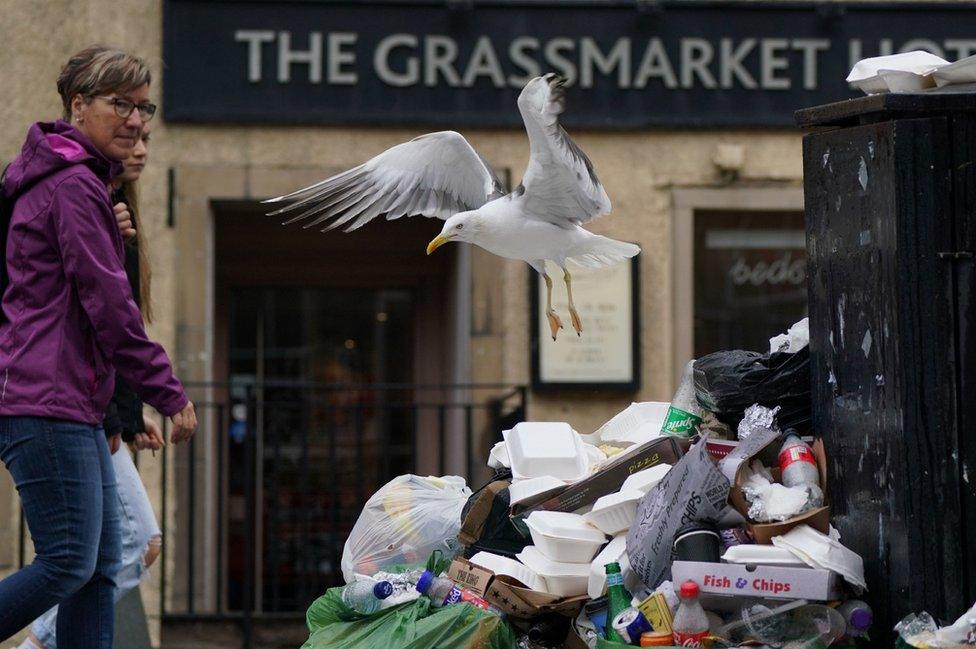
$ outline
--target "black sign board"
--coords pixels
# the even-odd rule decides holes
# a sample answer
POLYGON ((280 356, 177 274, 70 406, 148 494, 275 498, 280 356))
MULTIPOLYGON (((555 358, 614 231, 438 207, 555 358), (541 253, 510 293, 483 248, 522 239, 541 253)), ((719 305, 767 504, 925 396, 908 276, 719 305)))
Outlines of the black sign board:
POLYGON ((783 127, 792 125, 793 110, 855 96, 844 80, 853 62, 862 57, 926 48, 950 61, 976 53, 975 12, 967 3, 914 5, 823 3, 593 2, 388 2, 164 0, 164 117, 173 122, 371 124, 411 123, 441 127, 520 125, 515 100, 522 85, 537 74, 553 70, 569 79, 569 108, 563 120, 569 126, 600 128, 663 126, 783 127))

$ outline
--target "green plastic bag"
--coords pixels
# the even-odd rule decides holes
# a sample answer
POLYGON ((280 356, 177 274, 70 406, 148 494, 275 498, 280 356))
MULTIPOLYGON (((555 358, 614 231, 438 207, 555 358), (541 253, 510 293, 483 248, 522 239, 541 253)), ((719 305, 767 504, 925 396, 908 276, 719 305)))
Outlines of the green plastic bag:
POLYGON ((367 616, 361 615, 347 608, 341 601, 342 587, 330 589, 309 607, 306 620, 311 634, 302 649, 511 649, 515 648, 515 637, 509 625, 500 617, 468 604, 457 604, 433 609, 426 597, 367 616))

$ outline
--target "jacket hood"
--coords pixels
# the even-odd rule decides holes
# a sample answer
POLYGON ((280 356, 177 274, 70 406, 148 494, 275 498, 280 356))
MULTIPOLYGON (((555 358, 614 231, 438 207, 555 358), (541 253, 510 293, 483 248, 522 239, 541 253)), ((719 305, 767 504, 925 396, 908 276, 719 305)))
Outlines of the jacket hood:
POLYGON ((6 173, 4 185, 5 194, 10 197, 15 197, 39 180, 69 166, 84 164, 101 180, 106 184, 123 171, 121 163, 111 161, 96 149, 89 139, 76 128, 63 120, 52 122, 39 122, 31 126, 20 155, 11 163, 6 173))

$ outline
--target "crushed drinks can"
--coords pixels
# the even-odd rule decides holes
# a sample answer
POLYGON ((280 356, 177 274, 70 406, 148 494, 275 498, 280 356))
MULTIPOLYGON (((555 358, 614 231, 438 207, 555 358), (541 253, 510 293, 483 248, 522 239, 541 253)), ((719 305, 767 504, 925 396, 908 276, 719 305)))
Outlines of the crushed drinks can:
POLYGON ((614 630, 619 634, 623 641, 629 644, 637 644, 640 640, 642 634, 653 630, 651 625, 643 614, 638 609, 631 607, 623 611, 614 618, 612 625, 614 630))

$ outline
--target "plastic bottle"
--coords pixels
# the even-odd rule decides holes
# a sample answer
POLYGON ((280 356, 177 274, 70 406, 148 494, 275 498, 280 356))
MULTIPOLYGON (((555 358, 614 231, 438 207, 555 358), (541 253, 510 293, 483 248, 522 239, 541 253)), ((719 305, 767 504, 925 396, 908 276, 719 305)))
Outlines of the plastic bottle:
POLYGON ((685 582, 680 586, 679 595, 681 600, 672 624, 674 645, 684 647, 701 647, 703 639, 709 635, 709 621, 703 609, 698 600, 699 592, 699 585, 695 582, 690 580, 685 582))
POLYGON ((697 401, 694 383, 693 369, 694 361, 692 359, 686 366, 677 390, 674 395, 661 430, 665 434, 681 437, 692 437, 697 433, 697 429, 702 420, 702 411, 697 401))
POLYGON ((820 477, 816 459, 810 446, 800 439, 796 431, 789 429, 784 433, 785 439, 778 456, 782 482, 786 487, 805 486, 809 485, 819 488, 820 477))
POLYGON ((349 608, 361 614, 368 615, 373 613, 381 608, 382 601, 390 596, 393 592, 393 587, 391 583, 386 581, 377 581, 370 579, 365 579, 353 582, 345 587, 342 592, 342 602, 349 608))
POLYGON ((416 590, 429 598, 433 607, 440 607, 465 602, 501 616, 503 612, 472 592, 462 588, 449 579, 437 577, 430 571, 424 571, 417 583, 416 590))
POLYGON ((631 596, 626 590, 619 563, 613 562, 605 564, 607 588, 608 608, 607 623, 605 629, 605 639, 614 642, 623 642, 623 640, 613 627, 612 622, 620 613, 631 607, 631 596))
POLYGON ((840 614, 844 617, 846 624, 846 637, 853 638, 861 637, 865 635, 869 629, 873 621, 873 612, 869 605, 863 601, 859 600, 848 600, 841 604, 837 609, 840 614))

